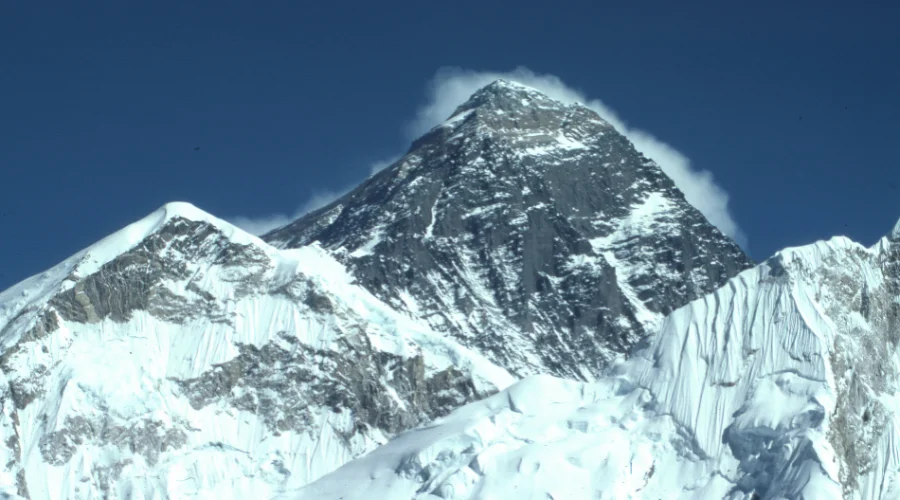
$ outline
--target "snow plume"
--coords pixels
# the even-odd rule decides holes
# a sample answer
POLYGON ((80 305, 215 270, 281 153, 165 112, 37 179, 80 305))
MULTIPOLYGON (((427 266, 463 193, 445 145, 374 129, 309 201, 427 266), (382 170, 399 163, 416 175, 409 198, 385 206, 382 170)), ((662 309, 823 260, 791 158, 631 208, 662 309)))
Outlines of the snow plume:
POLYGON ((312 211, 327 205, 350 191, 355 186, 349 186, 339 190, 315 190, 306 201, 291 214, 279 213, 260 216, 238 216, 230 218, 231 223, 249 233, 256 235, 262 235, 272 230, 285 225, 312 211))
POLYGON ((615 112, 599 100, 589 98, 582 92, 567 85, 555 75, 539 74, 521 66, 510 72, 475 71, 458 68, 442 68, 428 84, 426 103, 419 108, 414 118, 407 124, 405 131, 408 139, 416 138, 445 120, 477 90, 499 79, 514 81, 533 88, 556 100, 566 103, 581 103, 596 112, 630 140, 639 151, 655 161, 685 195, 687 201, 703 213, 710 222, 746 249, 747 239, 728 209, 729 194, 716 184, 710 172, 692 168, 689 159, 674 148, 645 131, 628 126, 615 112))
POLYGON ((231 223, 249 233, 258 236, 266 233, 271 230, 285 225, 296 218, 286 214, 277 213, 257 217, 247 216, 238 216, 230 218, 231 223))
POLYGON ((373 163, 370 167, 370 175, 373 175, 390 166, 399 160, 402 156, 394 156, 384 160, 378 161, 373 163))
MULTIPOLYGON (((327 205, 346 194, 360 183, 354 183, 336 190, 328 189, 312 191, 308 199, 290 214, 286 213, 280 213, 257 216, 236 216, 229 219, 231 223, 252 234, 259 236, 296 220, 310 212, 327 205)), ((373 162, 369 168, 369 176, 374 175, 399 160, 401 156, 393 156, 386 159, 373 162)))

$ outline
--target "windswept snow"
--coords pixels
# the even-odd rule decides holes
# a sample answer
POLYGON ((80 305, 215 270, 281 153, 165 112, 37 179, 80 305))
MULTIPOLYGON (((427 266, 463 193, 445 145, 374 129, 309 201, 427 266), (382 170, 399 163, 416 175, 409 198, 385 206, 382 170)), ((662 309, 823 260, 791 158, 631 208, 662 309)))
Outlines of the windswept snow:
POLYGON ((757 267, 740 274, 718 290, 668 315, 643 349, 617 367, 612 375, 593 383, 576 383, 544 376, 529 378, 486 400, 469 405, 428 426, 406 432, 380 448, 304 488, 278 497, 285 499, 532 498, 536 499, 623 498, 841 498, 894 499, 900 491, 897 400, 900 356, 895 355, 900 252, 888 238, 868 249, 842 237, 786 250, 757 267))

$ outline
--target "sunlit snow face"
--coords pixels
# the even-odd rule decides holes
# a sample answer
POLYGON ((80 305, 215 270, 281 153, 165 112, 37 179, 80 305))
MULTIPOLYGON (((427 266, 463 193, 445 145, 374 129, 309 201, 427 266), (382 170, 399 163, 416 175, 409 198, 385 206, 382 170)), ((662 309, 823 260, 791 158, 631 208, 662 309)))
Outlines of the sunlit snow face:
POLYGON ((432 400, 425 409, 412 405, 424 397, 408 395, 410 379, 424 385, 416 390, 440 391, 453 407, 510 385, 513 377, 478 354, 437 335, 414 319, 399 314, 354 283, 344 267, 319 246, 280 251, 196 209, 176 203, 75 255, 57 268, 3 295, 1 329, 12 346, 1 359, 4 377, 17 395, 1 401, 0 438, 16 440, 6 461, 22 465, 32 498, 44 498, 63 490, 69 497, 109 495, 109 487, 158 491, 160 481, 173 496, 274 494, 277 489, 305 484, 385 441, 391 433, 450 411, 432 400), (364 409, 372 414, 363 420, 357 388, 373 391, 364 409), (68 481, 77 468, 80 476, 109 478, 102 483, 68 481), (222 483, 221 477, 244 479, 222 483))

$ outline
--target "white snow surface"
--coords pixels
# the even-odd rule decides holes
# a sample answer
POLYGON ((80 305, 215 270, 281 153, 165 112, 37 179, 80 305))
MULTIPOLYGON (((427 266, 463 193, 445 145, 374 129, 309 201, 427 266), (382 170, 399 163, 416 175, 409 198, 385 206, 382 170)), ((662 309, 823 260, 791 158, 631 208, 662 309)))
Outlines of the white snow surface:
MULTIPOLYGON (((37 389, 35 400, 18 409, 5 388, 0 399, 0 464, 0 493, 17 499, 24 481, 29 499, 121 498, 438 499, 724 498, 735 499, 900 499, 900 358, 896 350, 900 329, 900 250, 895 231, 869 249, 842 237, 786 250, 664 318, 651 318, 658 327, 645 346, 607 376, 588 384, 535 375, 516 383, 506 371, 383 303, 357 285, 341 264, 316 245, 282 251, 189 205, 170 204, 47 271, 0 293, 0 337, 4 357, 0 386, 37 389), (218 401, 195 409, 174 380, 195 378, 238 355, 240 345, 292 347, 278 332, 314 349, 332 350, 359 324, 374 349, 408 358, 421 353, 430 373, 452 366, 471 374, 480 388, 502 392, 393 438, 375 430, 348 435, 354 424, 352 414, 311 406, 311 432, 272 432, 260 415, 218 401), (70 322, 51 309, 50 300, 132 248, 176 218, 209 223, 231 243, 252 247, 267 258, 258 269, 235 270, 212 264, 189 263, 195 285, 224 302, 232 324, 202 316, 177 324, 138 310, 126 321, 70 322), (272 289, 301 278, 327 295, 344 314, 321 314, 290 298, 269 294, 237 293, 236 284, 251 273, 272 289), (140 452, 142 433, 121 445, 121 433, 143 431, 150 425, 158 436, 181 428, 186 442, 150 457, 140 452), (27 338, 40 315, 49 310, 60 324, 45 337, 27 338), (78 422, 89 422, 89 435, 70 434, 78 422)), ((592 243, 599 252, 612 252, 632 227, 640 227, 665 208, 651 196, 614 235, 592 243)), ((186 297, 193 293, 184 283, 170 282, 165 287, 186 297)))
POLYGON ((0 376, 0 440, 7 444, 0 452, 0 496, 21 494, 20 472, 30 499, 133 498, 137 499, 244 498, 271 496, 286 487, 299 488, 388 439, 376 429, 355 434, 352 413, 311 406, 311 430, 273 432, 258 414, 234 408, 221 400, 195 409, 174 379, 193 379, 240 354, 239 344, 261 347, 271 342, 292 349, 279 333, 314 349, 332 350, 352 332, 361 328, 373 349, 407 358, 422 354, 428 374, 450 367, 469 373, 480 390, 497 391, 515 382, 505 370, 392 309, 355 284, 342 265, 317 246, 278 251, 257 238, 186 203, 171 203, 37 276, 27 279, 0 294, 0 340, 6 360, 0 376), (83 323, 67 321, 48 304, 51 299, 131 249, 175 218, 209 223, 232 244, 250 246, 268 259, 257 268, 236 270, 211 263, 187 263, 193 277, 189 285, 169 281, 164 286, 181 297, 193 297, 197 287, 223 304, 228 321, 218 321, 202 315, 180 323, 161 319, 145 311, 134 311, 125 323, 109 319, 83 323), (300 279, 324 293, 343 314, 325 315, 278 294, 239 293, 237 287, 250 272, 271 290, 300 279), (149 435, 182 432, 186 438, 182 446, 164 447, 153 460, 138 452, 147 426, 158 429, 149 435), (43 312, 55 316, 59 328, 36 340, 25 337, 43 312), (38 396, 23 408, 15 408, 8 387, 33 389, 38 396), (89 422, 89 429, 72 433, 78 421, 89 422), (55 455, 59 463, 50 463, 46 455, 55 455), (51 446, 54 435, 63 439, 51 446), (130 442, 124 437, 137 432, 130 442))
MULTIPOLYGON (((264 248, 268 246, 265 242, 227 222, 211 215, 186 202, 169 202, 144 218, 126 227, 73 255, 61 263, 46 271, 25 280, 0 293, 0 331, 26 307, 39 304, 65 289, 69 289, 80 278, 92 274, 105 264, 131 249, 175 217, 181 217, 189 220, 207 222, 217 227, 232 241, 239 244, 253 244, 264 248)), ((14 342, 19 339, 1 338, 3 348, 8 347, 10 341, 14 342)))
POLYGON ((760 265, 738 275, 718 290, 666 316, 646 346, 597 382, 579 383, 542 376, 533 376, 485 400, 468 405, 429 425, 403 433, 374 451, 303 488, 276 497, 280 499, 352 500, 373 499, 623 499, 627 498, 740 499, 900 499, 900 417, 900 357, 896 352, 899 250, 888 237, 869 249, 841 237, 804 247, 787 249, 760 265))

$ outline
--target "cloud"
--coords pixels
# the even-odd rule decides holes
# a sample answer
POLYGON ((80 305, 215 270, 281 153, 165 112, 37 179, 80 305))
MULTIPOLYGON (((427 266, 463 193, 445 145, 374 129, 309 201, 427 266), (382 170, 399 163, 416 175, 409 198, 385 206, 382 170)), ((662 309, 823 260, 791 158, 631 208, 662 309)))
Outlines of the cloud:
MULTIPOLYGON (((280 227, 291 223, 316 209, 321 208, 353 190, 360 183, 356 183, 339 189, 322 189, 314 191, 293 213, 288 214, 284 213, 255 216, 238 215, 229 219, 231 223, 249 233, 260 236, 280 227)), ((369 166, 369 176, 372 176, 396 163, 401 157, 397 155, 383 160, 376 161, 369 166)))
MULTIPOLYGON (((236 216, 229 219, 231 223, 249 233, 259 236, 296 220, 310 212, 327 205, 348 193, 360 183, 356 183, 336 190, 325 189, 313 191, 309 198, 290 214, 284 213, 269 214, 260 216, 236 216)), ((375 174, 388 167, 400 159, 399 155, 372 163, 369 168, 370 176, 375 174)))
POLYGON ((350 186, 340 190, 322 190, 316 191, 299 207, 292 214, 276 213, 256 217, 250 216, 237 216, 230 219, 231 223, 249 233, 256 235, 262 235, 272 230, 285 225, 312 211, 327 205, 349 192, 355 186, 350 186))
POLYGON ((270 214, 258 217, 244 216, 238 216, 230 218, 229 222, 234 225, 253 235, 261 236, 271 230, 286 225, 295 219, 286 214, 270 214))
POLYGON ((426 101, 418 110, 414 118, 406 124, 405 133, 408 139, 416 138, 445 120, 477 90, 498 79, 508 79, 536 89, 556 100, 566 103, 578 102, 592 109, 624 135, 633 143, 636 149, 655 161, 683 193, 688 201, 707 217, 709 221, 740 244, 746 248, 747 238, 733 217, 728 207, 729 195, 725 190, 716 184, 710 171, 693 169, 688 158, 674 148, 645 131, 631 127, 609 107, 599 100, 589 98, 582 92, 567 85, 555 75, 539 74, 521 66, 510 72, 493 72, 448 68, 441 69, 429 83, 426 90, 426 101))
POLYGON ((377 161, 372 164, 370 168, 370 176, 373 175, 390 166, 401 158, 401 156, 393 156, 388 159, 377 161))

